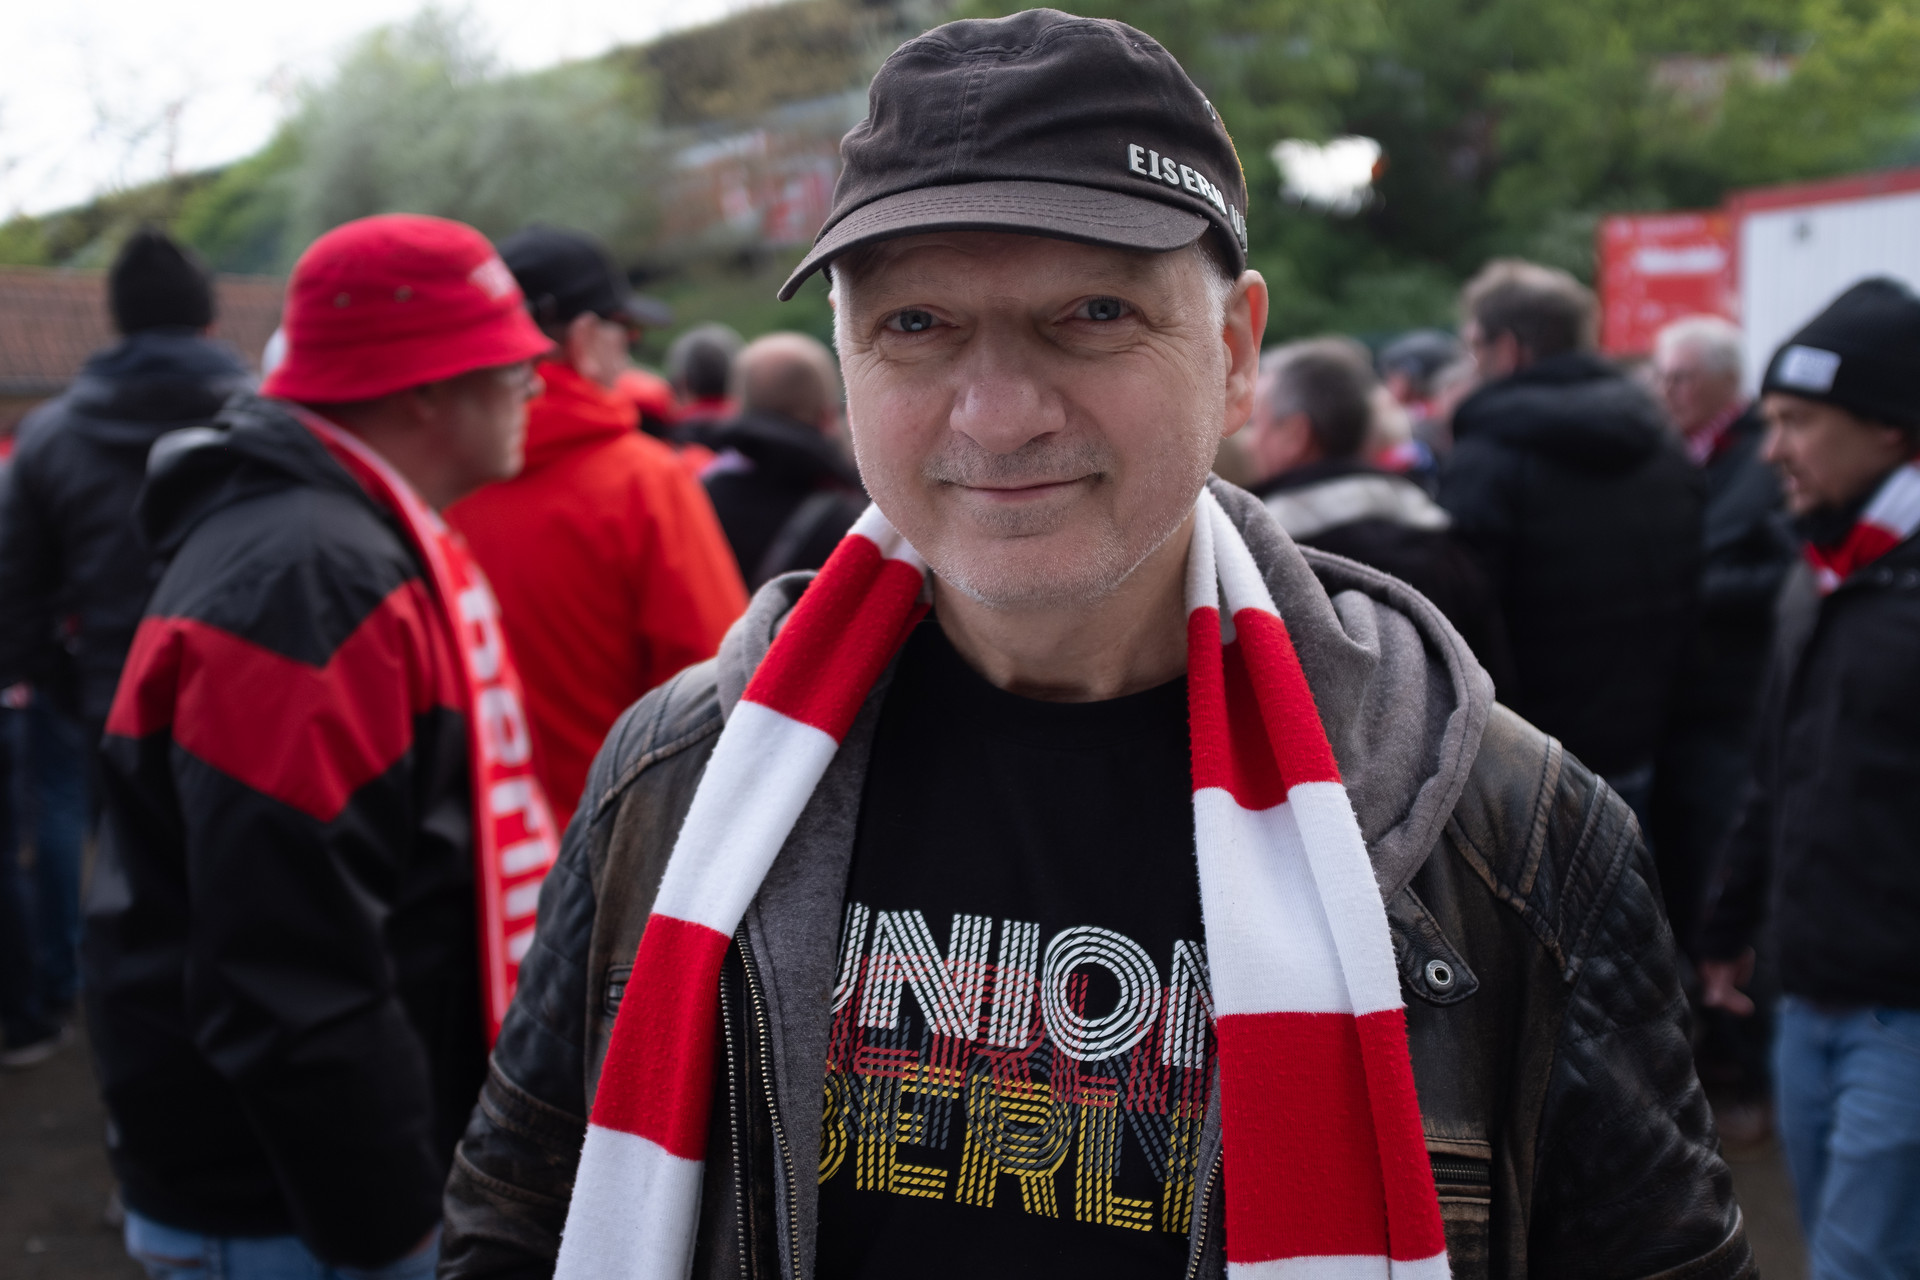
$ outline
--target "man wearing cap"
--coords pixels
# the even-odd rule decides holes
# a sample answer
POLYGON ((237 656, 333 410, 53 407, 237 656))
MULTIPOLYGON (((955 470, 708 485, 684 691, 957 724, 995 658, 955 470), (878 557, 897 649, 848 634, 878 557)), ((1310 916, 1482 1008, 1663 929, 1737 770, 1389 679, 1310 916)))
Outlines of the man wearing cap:
POLYGON ((1786 502, 1806 540, 1805 557, 1782 588, 1770 675, 1761 700, 1753 785, 1709 907, 1702 938, 1704 1001, 1745 1015, 1754 1008, 1741 986, 1752 971, 1751 943, 1764 923, 1782 991, 1775 1034, 1776 1115, 1817 1277, 1913 1276, 1920 1268, 1920 791, 1920 541, 1920 301, 1906 285, 1881 277, 1847 290, 1776 353, 1762 382, 1763 454, 1781 474, 1786 502))
POLYGON ((216 314, 212 277, 194 255, 156 228, 143 228, 127 238, 107 275, 107 304, 120 340, 90 356, 67 392, 34 410, 21 424, 0 507, 0 689, 31 682, 31 702, 19 712, 0 711, 0 733, 16 733, 19 766, 33 795, 32 872, 15 866, 16 850, 0 849, 0 895, 17 893, 25 913, 12 941, 34 953, 17 1006, 0 999, 5 1036, 0 1065, 24 1065, 58 1046, 76 997, 82 848, 89 823, 91 758, 152 581, 149 556, 135 526, 133 510, 151 444, 167 431, 210 420, 227 397, 247 386, 247 371, 234 351, 207 336, 216 314))
POLYGON ((1682 1003, 1644 849, 1625 807, 1554 743, 1492 704, 1489 681, 1435 608, 1393 578, 1294 546, 1254 497, 1207 478, 1215 445, 1252 410, 1267 288, 1244 263, 1245 186, 1225 127, 1166 50, 1130 26, 1035 10, 940 27, 898 49, 876 76, 823 233, 783 292, 830 266, 855 454, 874 502, 819 573, 766 584, 718 654, 642 700, 612 731, 542 904, 539 936, 449 1185, 445 1276, 666 1276, 1445 1275, 1746 1275, 1750 1257, 1686 1049, 1682 1003))
POLYGON ((500 249, 540 327, 556 342, 556 352, 537 369, 544 390, 528 406, 524 468, 516 478, 478 490, 448 511, 500 598, 505 635, 520 665, 528 696, 536 767, 555 810, 570 814, 580 798, 592 758, 620 711, 682 668, 713 655, 725 630, 745 610, 746 594, 708 495, 665 445, 636 431, 637 410, 613 392, 626 363, 631 326, 649 318, 599 245, 584 235, 535 224, 501 243, 500 249))
POLYGON ((430 1276, 435 1262, 440 1187, 530 936, 535 901, 556 841, 536 777, 517 679, 488 586, 434 510, 518 469, 532 360, 551 346, 528 317, 511 274, 478 231, 443 219, 397 214, 349 223, 316 240, 292 271, 285 318, 290 350, 261 391, 232 400, 211 426, 172 433, 155 446, 137 517, 163 564, 105 726, 103 831, 87 909, 85 997, 131 1253, 155 1277, 430 1276))

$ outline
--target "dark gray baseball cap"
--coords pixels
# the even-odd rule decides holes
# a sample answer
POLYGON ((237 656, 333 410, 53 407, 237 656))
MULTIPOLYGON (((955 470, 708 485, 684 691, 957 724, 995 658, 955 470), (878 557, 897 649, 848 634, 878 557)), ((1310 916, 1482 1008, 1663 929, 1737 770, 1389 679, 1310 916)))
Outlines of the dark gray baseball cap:
POLYGON ((1246 267, 1246 182, 1232 141, 1213 107, 1169 53, 1149 36, 1122 23, 1035 8, 1000 19, 953 21, 902 45, 878 71, 869 90, 869 116, 845 136, 833 207, 812 249, 778 293, 786 301, 807 277, 850 249, 893 237, 943 230, 1006 230, 1146 252, 1187 247, 1212 229, 1225 259, 1236 272, 1246 267))

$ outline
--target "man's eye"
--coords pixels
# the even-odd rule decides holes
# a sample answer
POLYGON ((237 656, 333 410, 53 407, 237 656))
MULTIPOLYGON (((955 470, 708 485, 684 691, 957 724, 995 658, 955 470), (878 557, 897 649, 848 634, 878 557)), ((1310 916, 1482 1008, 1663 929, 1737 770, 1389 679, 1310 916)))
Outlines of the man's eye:
POLYGON ((924 310, 908 309, 894 314, 887 322, 887 327, 899 332, 910 333, 919 333, 931 329, 936 322, 932 314, 924 310))
POLYGON ((1100 322, 1108 322, 1121 319, 1131 311, 1128 305, 1119 299, 1111 298, 1095 298, 1084 303, 1080 306, 1078 314, 1082 318, 1100 322))

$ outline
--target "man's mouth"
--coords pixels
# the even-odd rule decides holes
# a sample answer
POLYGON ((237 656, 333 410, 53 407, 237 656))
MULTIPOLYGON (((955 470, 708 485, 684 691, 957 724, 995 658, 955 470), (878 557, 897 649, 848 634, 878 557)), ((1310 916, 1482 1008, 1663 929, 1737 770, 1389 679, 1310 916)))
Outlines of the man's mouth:
POLYGON ((998 484, 958 485, 962 488, 995 501, 1015 501, 1040 497, 1066 490, 1090 477, 1074 477, 1065 479, 1030 481, 1008 484, 998 484))

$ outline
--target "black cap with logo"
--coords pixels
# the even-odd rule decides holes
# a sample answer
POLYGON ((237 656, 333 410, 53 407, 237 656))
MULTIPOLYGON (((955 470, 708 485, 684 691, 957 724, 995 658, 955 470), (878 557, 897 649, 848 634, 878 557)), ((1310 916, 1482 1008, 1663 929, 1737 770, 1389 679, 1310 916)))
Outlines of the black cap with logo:
POLYGON ((869 114, 841 142, 843 167, 830 214, 811 251, 778 293, 789 299, 805 278, 851 248, 898 236, 944 230, 999 230, 1147 251, 1182 249, 1212 229, 1226 262, 1237 272, 1246 266, 1246 183, 1232 141, 1214 109, 1169 53, 1149 36, 1122 23, 1035 8, 1000 19, 950 22, 902 45, 878 71, 869 90, 869 114))
POLYGON ((634 294, 601 245, 590 236, 535 222, 499 243, 498 252, 520 286, 534 319, 545 327, 563 326, 587 311, 611 321, 661 328, 672 322, 672 311, 662 302, 634 294))

